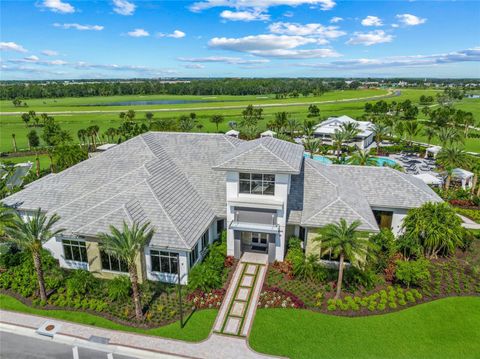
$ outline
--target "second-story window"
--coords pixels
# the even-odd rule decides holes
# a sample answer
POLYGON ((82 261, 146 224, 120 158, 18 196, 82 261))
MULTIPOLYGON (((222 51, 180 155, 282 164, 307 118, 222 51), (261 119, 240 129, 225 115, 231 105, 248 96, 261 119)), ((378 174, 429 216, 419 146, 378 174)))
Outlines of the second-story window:
POLYGON ((275 187, 275 175, 271 174, 260 174, 240 173, 239 178, 239 192, 242 193, 252 194, 267 195, 274 195, 275 187))

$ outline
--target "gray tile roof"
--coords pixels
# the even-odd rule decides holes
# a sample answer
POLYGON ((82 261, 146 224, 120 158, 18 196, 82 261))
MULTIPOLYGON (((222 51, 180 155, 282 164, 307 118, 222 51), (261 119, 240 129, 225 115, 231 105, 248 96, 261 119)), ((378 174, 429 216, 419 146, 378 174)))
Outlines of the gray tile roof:
POLYGON ((303 146, 274 138, 270 137, 264 137, 258 139, 242 143, 234 150, 224 156, 218 164, 214 166, 214 169, 253 172, 257 171, 265 173, 276 173, 299 174, 302 163, 304 150, 303 146))
POLYGON ((53 176, 49 176, 33 183, 21 191, 3 200, 6 205, 15 205, 24 210, 34 210, 40 208, 51 213, 58 213, 62 218, 58 225, 71 233, 93 236, 109 230, 109 225, 120 226, 124 220, 130 221, 149 222, 155 227, 155 234, 152 240, 152 245, 165 246, 181 249, 190 249, 215 217, 224 217, 226 209, 225 173, 211 168, 223 154, 232 150, 243 141, 223 135, 215 134, 156 133, 152 132, 136 137, 53 176))

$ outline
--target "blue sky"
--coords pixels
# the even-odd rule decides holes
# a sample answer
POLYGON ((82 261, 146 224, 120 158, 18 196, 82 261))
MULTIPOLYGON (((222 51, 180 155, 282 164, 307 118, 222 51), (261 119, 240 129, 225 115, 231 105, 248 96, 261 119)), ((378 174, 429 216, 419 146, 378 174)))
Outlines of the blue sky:
POLYGON ((1 79, 50 79, 160 77, 368 77, 480 77, 480 1, 386 1, 294 0, 232 0, 156 1, 120 0, 98 1, 42 0, 34 1, 7 1, 0 2, 1 18, 0 46, 1 52, 1 79))

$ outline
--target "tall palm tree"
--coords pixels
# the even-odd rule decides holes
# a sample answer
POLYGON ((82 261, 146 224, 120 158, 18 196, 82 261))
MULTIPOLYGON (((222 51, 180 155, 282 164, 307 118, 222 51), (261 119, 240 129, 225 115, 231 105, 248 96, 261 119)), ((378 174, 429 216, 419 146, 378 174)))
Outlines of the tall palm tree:
POLYGON ((145 117, 149 123, 149 125, 152 121, 154 117, 154 113, 150 112, 146 112, 145 115, 145 117))
POLYGON ((405 123, 405 132, 407 136, 409 144, 411 146, 413 142, 413 138, 417 136, 421 133, 422 128, 418 123, 417 121, 409 121, 405 123))
POLYGON ((9 208, 0 203, 0 238, 3 238, 5 234, 5 229, 12 224, 13 216, 13 211, 9 208))
POLYGON ((219 124, 223 122, 224 121, 224 117, 221 115, 214 115, 210 118, 210 122, 215 124, 217 132, 219 131, 219 124))
POLYGON ((377 163, 373 157, 371 156, 367 150, 362 150, 358 149, 349 159, 348 162, 355 165, 366 166, 375 166, 377 163))
POLYGON ((339 130, 335 130, 331 137, 333 145, 337 148, 336 149, 337 159, 339 159, 341 154, 342 144, 346 141, 348 137, 346 132, 344 131, 339 130))
POLYGON ((443 127, 439 129, 438 134, 438 138, 442 146, 452 145, 456 143, 463 142, 464 139, 462 135, 456 128, 450 127, 443 127))
POLYGON ((288 120, 287 126, 291 137, 293 138, 296 131, 297 131, 300 129, 301 125, 299 121, 296 119, 292 118, 288 120))
POLYGON ((423 133, 427 138, 427 144, 430 145, 432 139, 437 135, 437 131, 432 127, 428 126, 426 126, 423 131, 423 133))
MULTIPOLYGON (((477 185, 480 172, 480 161, 475 161, 470 168, 470 169, 474 174, 474 176, 472 182, 471 193, 473 194, 475 193, 475 189, 477 185)), ((480 195, 480 185, 479 188, 477 196, 480 195)))
POLYGON ((360 131, 358 123, 354 122, 345 122, 347 123, 342 123, 340 127, 340 131, 344 133, 345 138, 344 141, 347 142, 352 140, 362 131, 360 131))
POLYGON ((335 299, 338 299, 341 293, 344 267, 344 261, 347 260, 353 265, 357 265, 363 261, 366 258, 368 251, 372 246, 371 242, 367 239, 360 237, 357 230, 361 223, 359 220, 354 221, 350 224, 342 217, 339 222, 326 225, 320 235, 313 240, 316 241, 321 242, 321 247, 327 251, 331 251, 332 254, 339 257, 339 261, 337 287, 335 299))
POLYGON ((376 123, 371 126, 371 130, 374 132, 374 136, 376 144, 376 151, 377 155, 379 154, 380 146, 381 142, 385 139, 390 132, 390 128, 384 124, 382 123, 376 123))
POLYGON ((313 160, 314 154, 314 153, 318 152, 321 146, 321 142, 319 139, 311 137, 306 137, 308 138, 304 139, 303 144, 305 148, 306 151, 310 153, 310 158, 312 158, 313 160))
POLYGON ((11 224, 6 227, 5 231, 7 235, 7 240, 14 243, 25 251, 29 251, 32 255, 35 269, 38 281, 40 297, 42 301, 46 301, 47 297, 45 287, 44 275, 42 267, 41 256, 42 244, 64 231, 60 228, 54 229, 55 224, 61 219, 56 213, 49 217, 39 209, 32 215, 24 220, 18 212, 14 214, 11 224))
POLYGON ((79 129, 77 132, 77 136, 79 140, 82 145, 85 145, 85 140, 87 136, 88 135, 86 130, 84 129, 79 129))
POLYGON ((138 223, 134 223, 130 228, 125 221, 121 230, 111 225, 110 228, 111 234, 104 233, 98 234, 101 240, 100 247, 107 253, 114 256, 123 261, 127 264, 132 286, 133 296, 135 308, 136 319, 140 321, 143 318, 141 300, 141 295, 138 281, 137 266, 137 258, 142 252, 144 247, 151 239, 154 233, 153 229, 148 229, 151 223, 146 223, 140 226, 138 223))
POLYGON ((11 134, 12 138, 13 146, 13 151, 16 152, 17 152, 16 136, 15 133, 13 133, 11 134))
POLYGON ((469 155, 465 152, 463 148, 455 146, 448 146, 450 147, 445 147, 438 153, 437 157, 437 161, 447 172, 447 178, 445 184, 445 189, 449 189, 451 178, 452 173, 451 172, 454 168, 461 167, 468 167, 471 161, 469 155))

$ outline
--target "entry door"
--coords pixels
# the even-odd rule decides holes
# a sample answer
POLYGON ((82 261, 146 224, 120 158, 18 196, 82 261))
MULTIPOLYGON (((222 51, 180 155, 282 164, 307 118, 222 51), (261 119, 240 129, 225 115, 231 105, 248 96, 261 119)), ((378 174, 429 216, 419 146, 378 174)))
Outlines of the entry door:
POLYGON ((252 249, 255 250, 266 250, 268 245, 268 234, 264 233, 260 233, 252 232, 251 235, 252 249))

